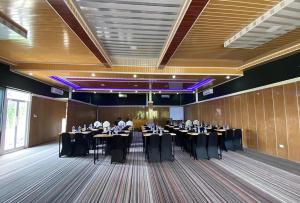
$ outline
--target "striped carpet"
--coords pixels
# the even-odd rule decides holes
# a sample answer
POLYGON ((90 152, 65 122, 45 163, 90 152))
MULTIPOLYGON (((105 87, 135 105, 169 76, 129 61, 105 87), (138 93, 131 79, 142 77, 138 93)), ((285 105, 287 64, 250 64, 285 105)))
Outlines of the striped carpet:
POLYGON ((300 202, 300 175, 263 162, 244 152, 239 153, 231 152, 223 153, 223 160, 194 160, 186 153, 177 148, 175 162, 151 163, 146 162, 140 143, 135 143, 128 154, 126 164, 110 164, 110 157, 101 157, 95 166, 92 155, 79 158, 58 158, 58 144, 52 144, 31 148, 7 155, 0 156, 0 202, 110 202, 185 202, 189 203, 194 202, 300 202))

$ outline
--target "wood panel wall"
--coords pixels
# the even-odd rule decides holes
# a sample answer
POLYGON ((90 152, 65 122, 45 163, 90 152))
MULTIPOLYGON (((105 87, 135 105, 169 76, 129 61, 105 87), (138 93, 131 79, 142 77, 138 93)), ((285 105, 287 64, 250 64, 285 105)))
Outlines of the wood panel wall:
MULTIPOLYGON (((99 107, 98 112, 98 119, 101 121, 106 121, 106 120, 112 123, 119 117, 120 117, 124 120, 128 119, 126 118, 132 119, 134 123, 136 128, 140 128, 139 127, 147 122, 147 116, 146 112, 148 111, 148 107, 99 107)), ((167 120, 169 117, 169 107, 154 107, 153 110, 158 112, 158 119, 155 119, 155 123, 156 122, 160 125, 165 125, 167 120)))
POLYGON ((32 96, 31 116, 30 121, 29 143, 29 147, 36 146, 56 139, 61 131, 62 125, 62 119, 66 117, 66 102, 42 97, 32 96))
POLYGON ((264 153, 288 159, 294 161, 300 162, 300 82, 288 84, 242 94, 185 106, 185 119, 189 119, 191 120, 198 119, 202 121, 216 123, 221 125, 226 124, 234 128, 243 128, 243 142, 244 146, 257 150, 264 153))
POLYGON ((68 100, 67 109, 67 131, 71 131, 73 125, 74 126, 78 127, 79 126, 83 127, 84 124, 88 125, 87 126, 91 123, 94 123, 97 119, 97 106, 92 105, 72 100, 68 100))

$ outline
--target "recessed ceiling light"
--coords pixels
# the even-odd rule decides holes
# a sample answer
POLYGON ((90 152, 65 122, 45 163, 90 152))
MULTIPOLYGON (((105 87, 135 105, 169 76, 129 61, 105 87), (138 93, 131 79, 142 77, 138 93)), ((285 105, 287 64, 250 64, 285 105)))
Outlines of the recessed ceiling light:
POLYGON ((102 87, 106 85, 105 84, 101 84, 102 87))
POLYGON ((178 95, 180 93, 177 92, 176 94, 178 95))
POLYGON ((138 93, 137 89, 135 92, 136 93, 138 93))
POLYGON ((95 94, 96 94, 95 90, 94 93, 95 94))
POLYGON ((172 78, 175 79, 176 77, 176 75, 173 75, 172 78))
POLYGON ((130 46, 130 49, 133 50, 137 50, 137 46, 130 46))
POLYGON ((153 94, 155 95, 157 93, 154 92, 153 94))
POLYGON ((195 91, 192 92, 195 93, 195 91))
POLYGON ((94 77, 97 75, 94 73, 92 73, 91 76, 94 77))
POLYGON ((226 76, 226 79, 230 79, 230 76, 226 76))
POLYGON ((158 92, 161 93, 161 91, 158 92))
POLYGON ((137 83, 136 85, 135 83, 134 87, 138 87, 137 83))
POLYGON ((110 94, 111 93, 114 91, 110 90, 110 94))
POLYGON ((29 75, 32 76, 33 74, 34 73, 30 72, 29 75))
POLYGON ((132 76, 135 78, 137 78, 137 75, 135 74, 132 76))
POLYGON ((74 88, 72 91, 73 92, 75 92, 74 88))

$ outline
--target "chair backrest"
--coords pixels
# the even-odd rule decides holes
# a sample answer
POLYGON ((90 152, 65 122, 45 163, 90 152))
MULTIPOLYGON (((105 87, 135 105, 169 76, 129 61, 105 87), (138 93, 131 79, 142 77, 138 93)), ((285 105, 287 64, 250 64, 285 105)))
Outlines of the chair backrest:
POLYGON ((130 126, 131 128, 133 126, 133 122, 130 120, 126 122, 126 126, 130 126))
POLYGON ((197 137, 196 145, 199 147, 206 147, 206 145, 207 135, 202 133, 200 133, 197 137))
POLYGON ((77 143, 84 144, 86 141, 86 136, 81 133, 76 133, 75 136, 75 142, 77 143))
POLYGON ((105 121, 103 124, 103 128, 107 128, 110 127, 110 122, 109 121, 105 121))
POLYGON ((226 135, 227 137, 232 138, 234 133, 232 129, 228 129, 227 131, 226 129, 226 135))
POLYGON ((159 148, 160 144, 160 136, 157 134, 152 134, 149 138, 149 147, 152 148, 159 148))
POLYGON ((194 120, 193 123, 193 125, 197 125, 198 127, 199 123, 199 120, 194 120))
POLYGON ((102 127, 102 123, 99 121, 95 121, 94 123, 94 127, 97 128, 102 127))
POLYGON ((211 132, 209 136, 209 142, 208 140, 209 145, 217 145, 218 143, 218 136, 217 132, 211 132))
POLYGON ((124 146, 124 141, 122 136, 118 134, 116 136, 115 134, 112 138, 111 149, 122 149, 124 146))
POLYGON ((242 137, 242 130, 240 129, 235 129, 234 133, 234 137, 242 137))
POLYGON ((126 125, 126 123, 122 120, 118 122, 118 126, 121 127, 125 127, 126 125))
POLYGON ((192 126, 192 121, 191 120, 187 120, 185 124, 186 127, 188 127, 192 126))
POLYGON ((163 135, 161 137, 161 143, 162 147, 166 145, 168 145, 172 143, 172 136, 168 133, 163 133, 163 135))
POLYGON ((62 142, 63 144, 71 142, 71 138, 69 133, 63 133, 61 134, 62 138, 62 142))

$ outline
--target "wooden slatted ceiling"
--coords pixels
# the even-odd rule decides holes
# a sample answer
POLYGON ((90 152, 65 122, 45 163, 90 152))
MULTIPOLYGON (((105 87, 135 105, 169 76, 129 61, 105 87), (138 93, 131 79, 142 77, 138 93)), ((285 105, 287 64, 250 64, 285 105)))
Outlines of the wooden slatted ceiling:
MULTIPOLYGON (((227 49, 223 48, 224 41, 243 27, 276 4, 280 0, 210 0, 207 7, 199 18, 194 26, 169 62, 168 66, 184 68, 189 66, 200 67, 219 67, 220 73, 226 74, 222 67, 231 67, 234 69, 243 65, 246 61, 249 62, 253 59, 269 53, 275 49, 280 49, 283 45, 287 46, 294 43, 299 43, 300 29, 295 30, 264 45, 254 50, 232 49, 227 49)), ((98 60, 90 51, 66 25, 45 1, 39 0, 15 1, 17 0, 0 0, 0 10, 28 30, 28 40, 10 40, 0 41, 0 57, 15 62, 47 63, 50 64, 76 64, 97 64, 102 65, 98 60)), ((82 66, 82 71, 87 70, 86 66, 82 66)))
POLYGON ((95 64, 101 65, 99 61, 80 40, 67 26, 45 1, 41 0, 32 0, 28 1, 18 0, 0 0, 0 10, 19 24, 28 30, 28 39, 16 40, 0 40, 0 56, 14 62, 22 62, 45 63, 45 62, 52 63, 95 64))
POLYGON ((109 68, 111 67, 108 60, 107 60, 98 48, 91 39, 90 37, 80 23, 73 14, 72 12, 64 1, 60 0, 47 0, 48 2, 66 23, 77 35, 82 41, 90 50, 100 61, 103 65, 109 68))
POLYGON ((87 0, 74 1, 81 15, 94 33, 95 37, 102 43, 105 49, 109 54, 112 61, 113 65, 143 66, 154 67, 156 66, 162 49, 183 6, 186 0, 128 0, 124 1, 120 0, 113 0, 109 1, 105 0, 99 0, 95 1, 87 0))
POLYGON ((176 52, 169 64, 170 65, 183 65, 184 61, 179 59, 184 59, 187 61, 191 59, 197 60, 200 67, 202 59, 209 60, 218 60, 247 61, 266 53, 279 48, 288 44, 293 44, 299 40, 300 33, 300 29, 297 29, 289 33, 259 47, 251 50, 247 49, 237 49, 223 48, 223 42, 233 35, 265 12, 279 2, 279 0, 210 0, 208 5, 196 22, 192 29, 176 52))
POLYGON ((208 1, 209 0, 192 0, 188 9, 184 17, 177 30, 175 35, 172 40, 160 63, 160 67, 164 67, 169 61, 184 38, 200 14, 202 12, 208 1))

